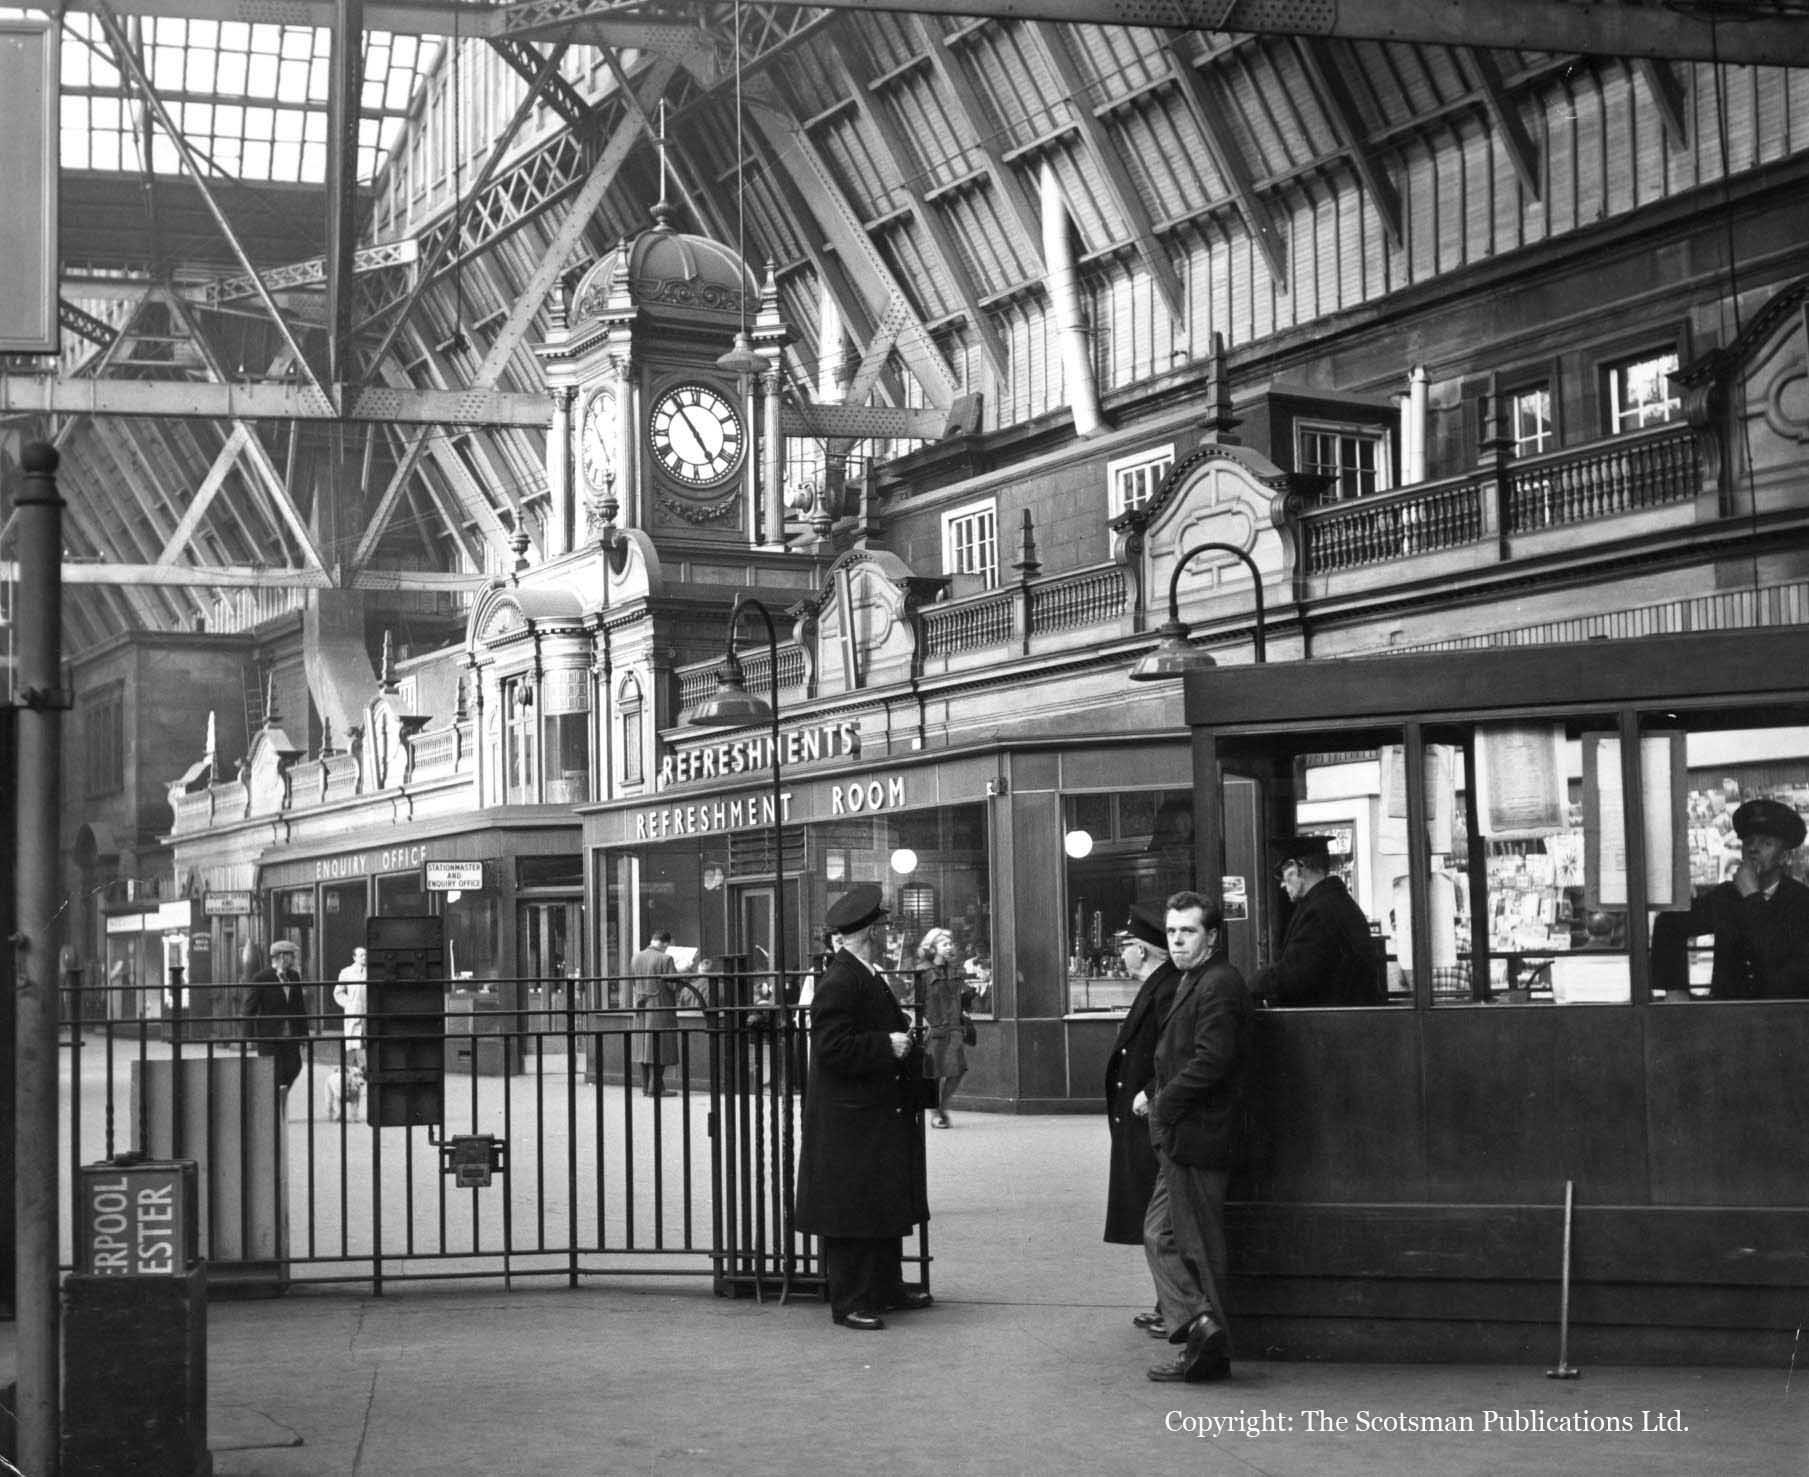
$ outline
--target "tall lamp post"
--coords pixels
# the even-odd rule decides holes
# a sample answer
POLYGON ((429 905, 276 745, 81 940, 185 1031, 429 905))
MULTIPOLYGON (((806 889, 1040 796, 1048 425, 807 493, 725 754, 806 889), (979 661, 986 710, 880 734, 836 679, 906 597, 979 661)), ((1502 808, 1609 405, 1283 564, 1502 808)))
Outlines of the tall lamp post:
POLYGON ((780 757, 780 720, 778 643, 775 625, 765 605, 755 597, 738 595, 731 610, 727 630, 727 648, 716 691, 693 709, 687 720, 691 726, 714 728, 741 727, 765 720, 770 723, 772 798, 771 822, 774 874, 774 934, 775 1000, 782 1000, 787 964, 783 851, 782 775, 780 757), (746 691, 744 671, 735 650, 735 631, 744 609, 757 613, 765 625, 769 651, 769 699, 763 699, 746 691))
MULTIPOLYGON (((1253 582, 1255 618, 1253 645, 1255 662, 1262 665, 1266 658, 1266 615, 1261 574, 1247 550, 1220 542, 1203 542, 1184 551, 1177 560, 1170 578, 1168 620, 1158 629, 1159 643, 1133 666, 1128 676, 1135 681, 1156 681, 1182 677, 1189 672, 1209 670, 1217 665, 1210 653, 1189 643, 1190 628, 1179 616, 1179 581, 1184 570, 1197 555, 1216 552, 1238 558, 1248 570, 1253 582)), ((1215 804, 1200 804, 1201 742, 1196 734, 1194 748, 1196 842, 1195 875, 1222 875, 1224 848, 1222 821, 1215 804)), ((1216 772, 1216 757, 1207 758, 1208 773, 1216 772)), ((1206 740, 1208 756, 1213 755, 1210 738, 1206 740)))
POLYGON ((1159 643, 1133 666, 1128 676, 1135 681, 1164 680, 1182 676, 1187 672, 1207 669, 1217 665, 1210 653, 1189 643, 1190 627, 1179 617, 1179 584, 1182 573, 1198 554, 1213 552, 1234 556, 1247 567, 1253 582, 1255 616, 1254 639, 1254 661, 1261 665, 1266 659, 1265 602, 1261 574, 1248 551, 1223 542, 1202 542, 1186 550, 1176 561, 1169 583, 1169 619, 1158 629, 1159 643))
MULTIPOLYGON (((780 748, 779 661, 776 629, 769 610, 756 598, 740 594, 731 609, 727 629, 727 648, 716 691, 689 713, 688 723, 705 728, 743 727, 766 719, 770 723, 772 796, 771 824, 774 874, 774 1006, 782 1023, 790 1024, 785 988, 787 964, 783 839, 782 779, 780 748), (735 633, 744 608, 757 612, 766 627, 769 657, 769 700, 764 700, 746 691, 744 671, 735 650, 735 633)), ((780 1093, 780 1258, 781 1302, 789 1299, 792 1269, 792 1100, 788 1091, 780 1093)), ((765 1220, 757 1216, 755 1298, 764 1298, 765 1220)), ((775 1070, 782 1074, 789 1056, 789 1031, 780 1030, 775 1045, 775 1070)))

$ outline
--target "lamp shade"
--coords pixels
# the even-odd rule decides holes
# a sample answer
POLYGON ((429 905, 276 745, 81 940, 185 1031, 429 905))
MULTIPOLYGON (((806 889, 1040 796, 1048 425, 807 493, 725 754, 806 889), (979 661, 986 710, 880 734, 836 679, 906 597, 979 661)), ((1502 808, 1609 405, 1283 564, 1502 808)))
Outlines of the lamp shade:
POLYGON ((769 367, 766 358, 753 349, 748 333, 743 331, 737 333, 732 348, 716 360, 716 366, 723 371, 740 375, 760 375, 769 367))
POLYGON ((767 701, 747 691, 741 664, 732 652, 724 661, 716 691, 693 709, 686 720, 690 726, 707 727, 734 727, 773 720, 773 710, 767 701))
POLYGON ((1134 664, 1129 673, 1130 680, 1141 681, 1169 680, 1179 678, 1189 672, 1209 669, 1218 665, 1210 653, 1191 644, 1188 639, 1190 628, 1183 622, 1169 621, 1159 628, 1157 646, 1134 664))

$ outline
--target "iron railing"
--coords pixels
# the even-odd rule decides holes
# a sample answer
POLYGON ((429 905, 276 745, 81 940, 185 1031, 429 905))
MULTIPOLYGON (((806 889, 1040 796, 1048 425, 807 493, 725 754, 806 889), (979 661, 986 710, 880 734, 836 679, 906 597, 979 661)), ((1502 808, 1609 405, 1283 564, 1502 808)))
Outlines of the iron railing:
MULTIPOLYGON (((634 1012, 592 1005, 621 997, 619 980, 503 980, 478 995, 450 994, 436 1043, 444 1066, 443 1111, 434 1125, 372 1127, 369 1056, 343 1034, 327 982, 314 983, 300 1073, 285 1093, 239 1012, 247 986, 76 988, 65 991, 65 1112, 68 1186, 77 1166, 129 1153, 197 1160, 202 1183, 201 1248, 213 1283, 276 1290, 291 1283, 367 1285, 433 1280, 671 1276, 709 1277, 718 1294, 763 1297, 821 1292, 819 1248, 792 1225, 799 1115, 809 1058, 807 1010, 721 1003, 724 991, 752 1000, 760 978, 748 975, 705 995, 682 994, 666 1096, 644 1097, 633 1062, 634 1012), (487 1184, 461 1183, 464 1173, 495 1161, 487 1184)), ((914 1254, 928 1286, 927 1228, 914 1254)), ((63 1265, 74 1267, 74 1231, 66 1227, 63 1265)))

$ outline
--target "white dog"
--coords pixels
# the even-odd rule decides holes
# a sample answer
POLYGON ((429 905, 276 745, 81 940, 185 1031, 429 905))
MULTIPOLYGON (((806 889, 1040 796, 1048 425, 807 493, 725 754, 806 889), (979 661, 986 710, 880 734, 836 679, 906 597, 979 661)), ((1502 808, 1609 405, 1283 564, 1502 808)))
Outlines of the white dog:
POLYGON ((366 1074, 358 1060, 347 1060, 345 1067, 332 1069, 325 1078, 325 1112, 328 1120, 337 1121, 343 1114, 347 1121, 362 1121, 364 1117, 364 1102, 366 1074))

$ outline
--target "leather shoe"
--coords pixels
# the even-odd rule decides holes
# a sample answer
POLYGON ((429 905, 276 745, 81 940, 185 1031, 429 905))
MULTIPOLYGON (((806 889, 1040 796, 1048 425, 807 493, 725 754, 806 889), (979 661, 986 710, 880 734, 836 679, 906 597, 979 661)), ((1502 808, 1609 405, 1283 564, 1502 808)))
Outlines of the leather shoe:
POLYGON ((1186 1355, 1182 1354, 1171 1361, 1151 1367, 1147 1371, 1148 1380, 1158 1382, 1181 1382, 1188 1379, 1188 1360, 1186 1355))
POLYGON ((883 1330, 886 1326, 884 1319, 874 1314, 856 1310, 843 1315, 835 1315, 834 1322, 838 1325, 858 1330, 867 1331, 883 1330))
POLYGON ((885 1306, 886 1312, 922 1310, 932 1305, 934 1301, 933 1295, 927 1291, 914 1289, 905 1289, 896 1294, 885 1306))
POLYGON ((1160 1340, 1168 1340, 1170 1336, 1170 1330, 1165 1321, 1159 1320, 1147 1326, 1146 1331, 1150 1337, 1160 1340))
POLYGON ((1191 1381, 1206 1382, 1226 1379, 1230 1372, 1229 1344, 1226 1332, 1209 1314, 1200 1314, 1188 1327, 1185 1353, 1182 1358, 1187 1367, 1186 1378, 1191 1381))
POLYGON ((1143 1312, 1133 1316, 1132 1321, 1133 1326, 1144 1329, 1151 1329, 1163 1322, 1163 1316, 1159 1309, 1143 1312))

